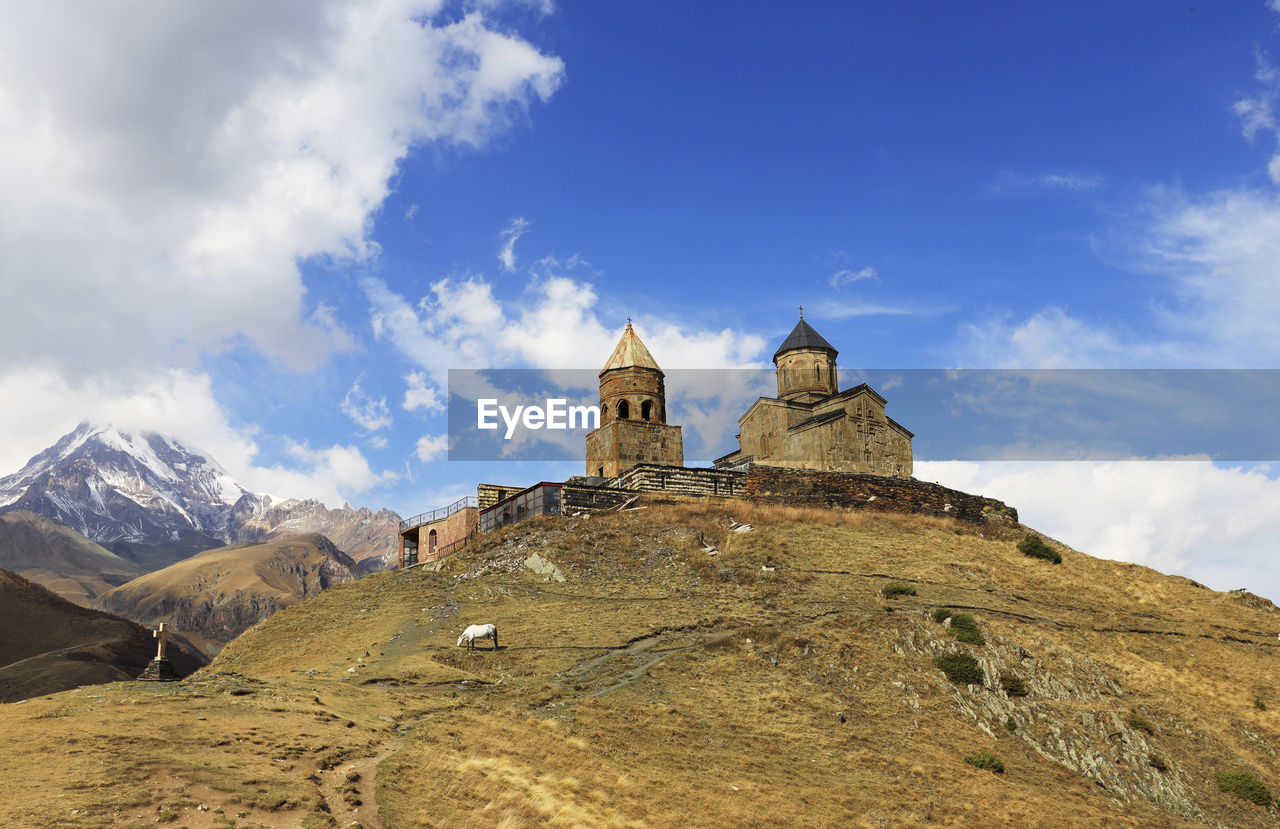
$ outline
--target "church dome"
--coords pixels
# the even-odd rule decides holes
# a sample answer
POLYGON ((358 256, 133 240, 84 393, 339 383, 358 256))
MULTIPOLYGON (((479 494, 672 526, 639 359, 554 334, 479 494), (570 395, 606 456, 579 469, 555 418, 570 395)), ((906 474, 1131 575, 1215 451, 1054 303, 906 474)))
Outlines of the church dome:
POLYGON ((819 349, 829 351, 833 359, 838 354, 837 350, 832 346, 802 318, 776 352, 773 358, 775 363, 781 355, 789 351, 801 349, 819 349))

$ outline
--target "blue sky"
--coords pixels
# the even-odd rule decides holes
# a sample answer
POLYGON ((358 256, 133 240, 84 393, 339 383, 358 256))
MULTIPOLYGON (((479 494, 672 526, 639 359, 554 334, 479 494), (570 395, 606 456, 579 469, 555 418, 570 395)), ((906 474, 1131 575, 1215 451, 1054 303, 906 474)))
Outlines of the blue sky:
MULTIPOLYGON (((888 3, 732 4, 386 0, 279 3, 160 4, 138 1, 108 11, 57 2, 20 7, 0 40, 0 285, 1 415, 0 472, 12 471, 83 418, 159 430, 206 448, 251 488, 414 513, 445 504, 483 480, 516 483, 576 474, 576 464, 469 464, 444 461, 443 377, 449 368, 598 368, 629 317, 664 368, 764 367, 804 304, 807 319, 839 349, 842 368, 1276 368, 1280 353, 1272 322, 1280 311, 1280 0, 1230 3, 888 3)), ((1197 464, 960 464, 924 466, 930 478, 1010 500, 1030 523, 1084 550, 1194 575, 1221 589, 1260 579, 1280 598, 1280 581, 1264 574, 1280 518, 1280 487, 1268 467, 1197 464)))

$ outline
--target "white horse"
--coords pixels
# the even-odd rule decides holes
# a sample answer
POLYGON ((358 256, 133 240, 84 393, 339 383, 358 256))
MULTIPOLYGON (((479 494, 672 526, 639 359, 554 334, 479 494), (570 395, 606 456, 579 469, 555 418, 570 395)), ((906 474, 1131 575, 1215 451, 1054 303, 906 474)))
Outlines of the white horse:
POLYGON ((469 651, 474 650, 475 640, 488 638, 492 641, 494 650, 498 649, 498 632, 495 624, 485 624, 483 625, 471 625, 467 627, 457 641, 458 648, 466 644, 469 651))

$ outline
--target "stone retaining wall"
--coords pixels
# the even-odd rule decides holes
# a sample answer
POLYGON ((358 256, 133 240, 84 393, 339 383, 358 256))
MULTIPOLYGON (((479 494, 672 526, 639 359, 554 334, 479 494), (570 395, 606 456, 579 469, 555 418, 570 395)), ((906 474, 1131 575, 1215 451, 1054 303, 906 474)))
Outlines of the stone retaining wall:
POLYGON ((909 513, 951 517, 978 524, 1018 525, 1017 510, 997 500, 973 495, 916 479, 887 477, 867 474, 805 470, 755 465, 745 473, 744 496, 763 501, 777 501, 791 505, 862 508, 888 512, 909 513))
POLYGON ((610 487, 579 486, 566 483, 562 488, 562 514, 571 515, 577 512, 589 512, 609 509, 620 505, 635 496, 635 493, 610 487))
POLYGON ((620 489, 636 492, 663 492, 675 495, 733 497, 741 496, 744 491, 745 473, 711 468, 696 468, 651 464, 642 464, 631 468, 617 478, 615 485, 620 489))

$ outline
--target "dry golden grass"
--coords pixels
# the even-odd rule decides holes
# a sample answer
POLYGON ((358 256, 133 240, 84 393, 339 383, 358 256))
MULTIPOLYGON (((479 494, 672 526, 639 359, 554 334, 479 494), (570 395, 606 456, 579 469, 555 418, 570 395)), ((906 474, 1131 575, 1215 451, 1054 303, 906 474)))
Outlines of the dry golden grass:
POLYGON ((1275 695, 1280 613, 1138 567, 1096 560, 1062 547, 1062 565, 1027 558, 1014 548, 1021 532, 990 532, 944 520, 725 502, 668 504, 613 515, 533 521, 485 539, 441 568, 374 575, 280 612, 230 644, 214 664, 180 686, 111 685, 0 708, 5 738, 0 824, 55 826, 151 825, 162 807, 181 825, 331 825, 357 817, 343 801, 363 799, 386 826, 647 826, 1083 826, 1272 826, 1277 815, 1218 791, 1213 772, 1246 768, 1279 790, 1280 711, 1253 705, 1275 695), (952 649, 974 654, 987 670, 986 688, 954 686, 933 666, 933 655, 952 649), (982 647, 955 642, 931 615, 940 605, 971 613, 987 641, 982 647), (462 626, 496 622, 502 648, 468 654, 453 645, 462 626), (568 580, 561 584, 520 567, 532 551, 557 564, 568 580), (1006 771, 998 776, 963 761, 982 751, 1000 756, 1006 771), (1011 699, 997 689, 1001 673, 1025 679, 1030 694, 1011 699), (889 583, 911 584, 918 594, 886 599, 880 590, 889 583), (39 766, 16 759, 16 745, 49 757, 39 766), (1123 725, 1131 711, 1152 723, 1152 735, 1123 725), (754 524, 750 533, 732 533, 730 520, 754 524), (364 789, 344 781, 358 765, 364 789), (1169 764, 1164 772, 1147 764, 1152 753, 1169 764))

